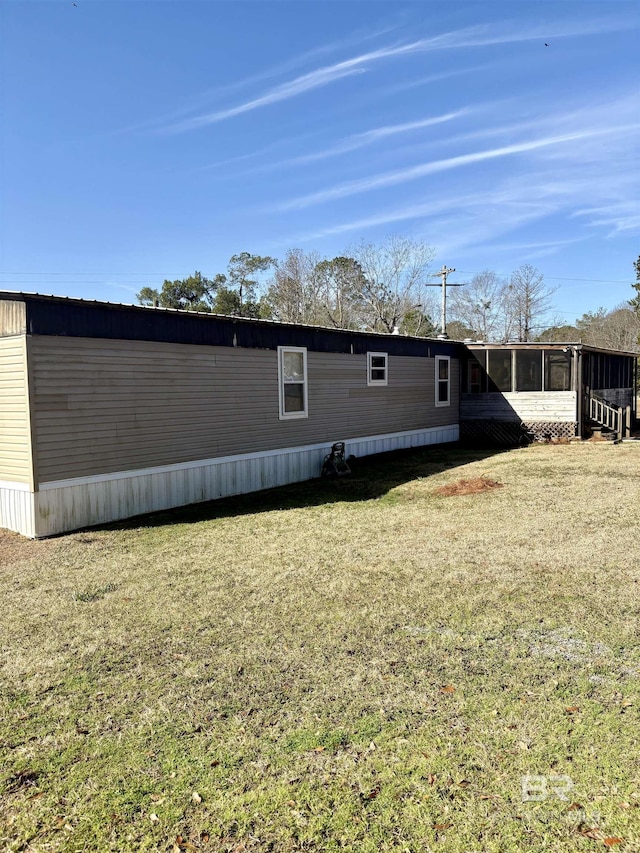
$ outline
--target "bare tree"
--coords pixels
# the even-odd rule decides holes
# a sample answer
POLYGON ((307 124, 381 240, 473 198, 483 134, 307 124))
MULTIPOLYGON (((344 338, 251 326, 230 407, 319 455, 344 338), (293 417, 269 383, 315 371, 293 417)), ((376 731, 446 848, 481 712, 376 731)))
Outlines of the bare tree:
POLYGON ((263 305, 274 319, 295 323, 322 323, 321 308, 319 302, 319 287, 315 270, 320 258, 314 254, 307 254, 300 249, 292 249, 286 252, 284 260, 275 262, 275 275, 270 282, 267 292, 263 300, 263 305))
POLYGON ((544 284, 544 276, 538 269, 529 264, 524 264, 511 274, 507 292, 506 308, 507 326, 507 337, 511 338, 515 337, 519 341, 531 341, 536 332, 544 328, 546 316, 552 308, 551 298, 556 288, 551 288, 544 284))
POLYGON ((363 273, 361 297, 363 313, 362 318, 363 327, 376 331, 392 332, 397 329, 402 330, 403 320, 418 309, 422 309, 426 302, 425 296, 427 272, 434 255, 434 250, 422 242, 399 236, 391 236, 380 245, 361 243, 349 248, 347 254, 358 262, 363 273))
POLYGON ((509 282, 489 269, 475 275, 468 284, 453 291, 449 300, 449 307, 452 318, 471 331, 471 336, 487 341, 500 340, 508 336, 508 313, 507 309, 509 293, 509 282))
POLYGON ((585 313, 576 323, 581 339, 584 343, 607 348, 635 352, 640 351, 639 341, 640 331, 640 316, 630 308, 628 302, 619 305, 610 311, 600 307, 597 311, 585 313))

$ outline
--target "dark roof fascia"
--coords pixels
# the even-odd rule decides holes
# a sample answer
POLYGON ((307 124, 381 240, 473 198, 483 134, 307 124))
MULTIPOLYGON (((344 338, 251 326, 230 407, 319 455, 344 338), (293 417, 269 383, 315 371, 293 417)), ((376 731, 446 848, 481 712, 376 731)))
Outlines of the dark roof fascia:
POLYGON ((508 342, 504 343, 492 342, 469 342, 465 343, 466 347, 472 350, 489 349, 525 349, 529 348, 542 349, 562 349, 571 348, 582 351, 606 354, 627 356, 635 358, 640 358, 640 353, 635 353, 631 351, 626 351, 607 348, 576 342, 508 342))
POLYGON ((169 343, 271 349, 281 346, 304 346, 310 351, 364 354, 368 351, 384 351, 391 355, 421 356, 448 355, 458 358, 462 353, 462 345, 458 342, 292 324, 267 320, 233 317, 222 315, 110 303, 36 294, 0 291, 0 300, 23 301, 26 306, 27 334, 35 335, 147 341, 169 343))

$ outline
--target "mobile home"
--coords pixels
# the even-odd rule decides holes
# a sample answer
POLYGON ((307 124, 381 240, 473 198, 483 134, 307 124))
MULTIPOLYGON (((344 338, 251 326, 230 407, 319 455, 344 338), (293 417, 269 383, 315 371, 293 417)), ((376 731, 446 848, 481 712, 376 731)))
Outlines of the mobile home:
POLYGON ((37 538, 159 510, 317 477, 333 442, 345 441, 348 454, 359 456, 395 449, 456 441, 459 437, 460 345, 452 342, 382 335, 2 291, 0 307, 0 526, 37 538))

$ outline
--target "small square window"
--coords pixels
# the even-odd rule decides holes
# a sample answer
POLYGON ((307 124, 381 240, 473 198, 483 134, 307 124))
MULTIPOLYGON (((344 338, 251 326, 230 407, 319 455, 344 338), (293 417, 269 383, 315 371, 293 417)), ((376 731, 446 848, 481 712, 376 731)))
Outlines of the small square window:
POLYGON ((294 347, 278 347, 279 401, 279 419, 307 418, 308 414, 307 366, 307 353, 306 348, 294 347))
POLYGON ((388 357, 387 353, 369 352, 367 355, 367 384, 370 386, 386 386, 388 383, 388 357))

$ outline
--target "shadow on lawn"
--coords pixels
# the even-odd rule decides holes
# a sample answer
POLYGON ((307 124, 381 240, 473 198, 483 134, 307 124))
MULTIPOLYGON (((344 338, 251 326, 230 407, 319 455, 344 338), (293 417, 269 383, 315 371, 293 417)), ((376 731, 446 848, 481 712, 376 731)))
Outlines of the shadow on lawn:
POLYGON ((347 501, 365 501, 383 497, 394 488, 415 479, 426 477, 494 456, 505 451, 497 448, 488 449, 468 448, 456 443, 432 447, 394 451, 348 461, 353 473, 344 477, 322 478, 240 495, 218 499, 143 515, 104 525, 92 529, 119 530, 158 527, 167 525, 197 523, 211 519, 314 506, 347 501))

